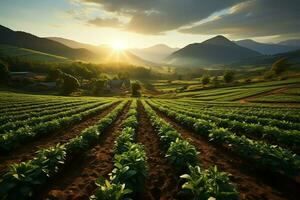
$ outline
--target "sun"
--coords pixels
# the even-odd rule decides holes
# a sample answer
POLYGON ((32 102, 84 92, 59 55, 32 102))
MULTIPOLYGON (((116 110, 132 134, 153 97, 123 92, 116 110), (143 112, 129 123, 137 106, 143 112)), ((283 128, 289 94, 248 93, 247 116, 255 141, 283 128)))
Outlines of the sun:
POLYGON ((122 51, 126 48, 125 44, 121 41, 116 41, 112 44, 112 48, 116 51, 122 51))

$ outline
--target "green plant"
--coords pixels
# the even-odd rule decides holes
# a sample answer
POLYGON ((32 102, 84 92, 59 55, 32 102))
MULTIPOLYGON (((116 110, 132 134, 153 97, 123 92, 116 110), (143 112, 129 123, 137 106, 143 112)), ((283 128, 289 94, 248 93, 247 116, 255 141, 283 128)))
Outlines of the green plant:
POLYGON ((124 152, 129 150, 129 148, 131 145, 133 141, 133 137, 135 133, 135 131, 134 129, 130 127, 127 127, 123 129, 121 133, 118 137, 115 142, 115 151, 114 149, 115 154, 119 154, 124 153, 124 152))
POLYGON ((66 156, 65 146, 57 144, 58 145, 37 152, 37 156, 32 160, 18 164, 12 164, 4 175, 0 182, 0 196, 5 196, 6 199, 26 199, 32 197, 36 186, 45 183, 48 178, 59 170, 59 167, 64 163, 66 156))
POLYGON ((197 164, 199 162, 198 161, 197 157, 198 153, 194 146, 191 145, 188 141, 177 138, 176 141, 171 143, 169 148, 167 151, 166 156, 171 164, 178 170, 180 171, 184 171, 187 170, 188 166, 191 165, 193 166, 197 164))
POLYGON ((111 182, 102 178, 100 178, 96 181, 97 189, 95 193, 95 194, 90 197, 90 200, 130 200, 130 198, 126 197, 126 196, 132 192, 130 189, 126 189, 125 184, 117 183, 109 183, 111 182))
POLYGON ((197 200, 206 200, 210 198, 226 200, 233 200, 238 199, 237 192, 234 187, 230 182, 229 178, 229 174, 223 172, 219 172, 216 166, 210 168, 206 170, 201 170, 200 166, 194 166, 196 167, 189 166, 189 174, 185 174, 179 177, 187 181, 182 185, 183 192, 188 194, 190 197, 190 199, 197 200))
POLYGON ((148 172, 147 159, 146 154, 142 146, 138 144, 131 144, 129 147, 128 151, 123 152, 125 153, 115 155, 114 159, 115 164, 115 168, 112 172, 112 178, 113 182, 121 183, 125 183, 127 187, 133 191, 134 192, 142 192, 144 187, 144 183, 147 176, 148 176, 148 172))

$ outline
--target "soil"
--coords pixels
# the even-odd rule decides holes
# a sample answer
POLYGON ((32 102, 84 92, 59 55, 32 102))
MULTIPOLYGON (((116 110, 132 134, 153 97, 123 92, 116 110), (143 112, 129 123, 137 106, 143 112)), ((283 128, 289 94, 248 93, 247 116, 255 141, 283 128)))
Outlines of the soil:
POLYGON ((172 166, 170 166, 165 158, 165 152, 161 150, 161 147, 159 137, 156 135, 144 109, 144 108, 139 100, 138 105, 138 116, 139 126, 137 134, 137 141, 143 144, 147 153, 149 169, 149 177, 146 182, 145 189, 145 193, 142 199, 147 200, 156 200, 175 199, 176 195, 179 191, 178 184, 179 175, 177 175, 172 166))
POLYGON ((47 148, 59 143, 64 144, 62 143, 68 142, 68 140, 78 135, 85 129, 95 124, 102 118, 112 111, 116 106, 118 104, 115 104, 107 108, 99 114, 84 121, 75 125, 69 129, 57 132, 53 134, 45 135, 34 141, 21 146, 17 149, 13 151, 6 155, 0 155, 0 173, 3 173, 7 167, 9 165, 13 163, 17 163, 29 160, 33 158, 36 154, 36 150, 47 148))
MULTIPOLYGON (((252 100, 250 99, 254 99, 256 98, 270 95, 275 94, 280 94, 288 90, 289 89, 291 88, 289 87, 281 87, 283 88, 279 88, 269 91, 258 94, 257 94, 250 96, 249 96, 245 98, 239 99, 239 102, 243 104, 248 103, 252 100)), ((276 103, 280 103, 278 102, 273 102, 276 103)))
POLYGON ((206 137, 204 138, 176 123, 162 113, 158 111, 157 112, 159 115, 168 122, 181 134, 183 138, 190 140, 191 144, 193 144, 200 153, 199 155, 199 159, 201 162, 203 167, 207 168, 210 166, 217 165, 219 169, 220 169, 231 174, 231 180, 238 190, 239 194, 241 200, 251 200, 264 199, 281 200, 285 199, 294 200, 298 199, 299 195, 299 190, 297 190, 297 185, 291 184, 285 185, 284 181, 275 177, 270 177, 267 172, 266 174, 257 171, 252 166, 251 162, 242 159, 228 151, 224 148, 220 146, 216 146, 208 142, 206 137))
POLYGON ((129 103, 118 117, 118 118, 100 137, 97 145, 93 148, 71 159, 65 167, 57 177, 50 181, 48 185, 38 191, 36 199, 58 199, 62 200, 67 199, 76 199, 80 200, 85 199, 89 199, 89 196, 93 194, 96 189, 95 181, 100 177, 108 178, 108 174, 112 171, 113 167, 113 150, 114 142, 118 134, 122 129, 122 122, 126 117, 129 107, 129 103))

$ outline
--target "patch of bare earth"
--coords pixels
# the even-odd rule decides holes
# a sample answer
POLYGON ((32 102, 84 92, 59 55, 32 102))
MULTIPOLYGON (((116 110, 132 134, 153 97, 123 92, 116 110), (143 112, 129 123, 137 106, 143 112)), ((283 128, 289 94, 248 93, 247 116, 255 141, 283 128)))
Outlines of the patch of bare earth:
POLYGON ((13 163, 17 163, 25 161, 31 159, 36 155, 36 151, 53 146, 59 143, 63 144, 72 138, 78 135, 85 129, 95 124, 102 118, 112 111, 116 106, 118 104, 114 104, 97 115, 77 124, 66 130, 59 131, 55 133, 41 136, 36 140, 29 143, 23 145, 19 148, 11 152, 6 155, 0 155, 0 173, 3 173, 7 167, 9 165, 13 163))
POLYGON ((283 93, 289 89, 291 88, 289 87, 285 87, 281 88, 278 88, 270 91, 259 93, 261 94, 257 94, 250 96, 249 96, 245 98, 239 99, 239 102, 245 104, 243 103, 247 103, 251 102, 251 100, 261 97, 270 95, 275 94, 279 94, 283 93))
POLYGON ((112 171, 113 167, 113 152, 114 142, 118 134, 122 129, 122 122, 126 117, 129 107, 129 103, 119 116, 117 120, 101 135, 95 147, 91 149, 78 155, 68 162, 64 168, 58 176, 54 179, 49 182, 49 184, 40 190, 38 192, 36 199, 58 199, 62 200, 71 199, 76 199, 80 200, 84 199, 88 199, 90 195, 92 195, 96 189, 95 180, 101 176, 108 178, 108 174, 112 171))
POLYGON ((172 166, 169 165, 165 157, 165 152, 162 150, 159 138, 156 134, 154 130, 140 101, 138 103, 138 117, 139 125, 137 135, 137 141, 144 145, 147 155, 148 159, 149 171, 149 177, 146 182, 145 195, 142 199, 149 200, 158 200, 175 199, 179 189, 178 184, 179 175, 177 175, 172 166))
POLYGON ((263 199, 274 200, 281 200, 285 199, 294 200, 299 199, 300 192, 298 185, 292 184, 285 184, 285 181, 276 178, 269 175, 268 173, 258 172, 249 161, 240 158, 240 157, 233 154, 226 149, 221 146, 217 146, 212 144, 207 141, 207 138, 202 137, 175 122, 161 112, 157 111, 160 116, 168 122, 179 132, 180 132, 183 138, 191 140, 191 144, 193 144, 200 153, 199 155, 199 159, 204 167, 207 168, 210 166, 217 165, 219 169, 220 169, 231 174, 231 180, 236 187, 239 193, 240 199, 245 200, 259 200, 263 199))

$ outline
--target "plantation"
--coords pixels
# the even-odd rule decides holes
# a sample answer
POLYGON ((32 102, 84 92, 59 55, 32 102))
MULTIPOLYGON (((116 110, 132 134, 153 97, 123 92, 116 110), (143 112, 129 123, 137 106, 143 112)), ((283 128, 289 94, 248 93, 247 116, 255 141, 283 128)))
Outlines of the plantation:
MULTIPOLYGON (((46 95, 33 95, 2 91, 0 99, 0 174, 0 199, 189 199, 206 200, 210 198, 230 200, 237 199, 298 199, 300 183, 300 126, 299 109, 287 106, 260 104, 244 104, 233 102, 223 103, 216 101, 205 102, 194 99, 124 98, 100 97, 62 97, 46 95)), ((208 91, 205 96, 233 94, 231 92, 208 91)), ((284 95, 298 95, 298 89, 289 89, 284 95)))

